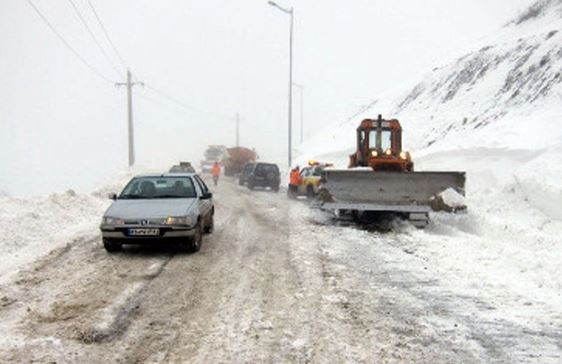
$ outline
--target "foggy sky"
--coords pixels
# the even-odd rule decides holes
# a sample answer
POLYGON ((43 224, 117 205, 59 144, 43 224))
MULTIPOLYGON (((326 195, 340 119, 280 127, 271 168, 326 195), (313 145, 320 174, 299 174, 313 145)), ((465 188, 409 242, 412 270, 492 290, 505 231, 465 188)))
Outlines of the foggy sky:
MULTIPOLYGON (((286 164, 288 60, 288 16, 267 5, 267 1, 195 0, 91 0, 123 57, 137 78, 179 100, 183 105, 170 101, 146 87, 136 87, 134 99, 137 157, 140 164, 162 169, 179 160, 189 160, 198 164, 206 144, 234 144, 234 115, 241 114, 241 145, 256 148, 262 159, 286 164)), ((0 190, 15 195, 30 195, 68 189, 87 190, 127 166, 126 91, 100 78, 78 61, 23 0, 0 0, 0 190)), ((295 7, 295 58, 294 81, 305 85, 305 129, 307 134, 342 120, 389 88, 405 88, 433 67, 448 62, 494 31, 533 1, 529 0, 362 0, 282 1, 278 4, 295 7)), ((33 0, 36 5, 75 49, 112 81, 124 82, 124 69, 117 73, 103 56, 76 16, 68 0, 33 0)), ((117 65, 118 64, 85 0, 73 0, 117 65)), ((298 148, 299 94, 295 89, 294 140, 298 148)))

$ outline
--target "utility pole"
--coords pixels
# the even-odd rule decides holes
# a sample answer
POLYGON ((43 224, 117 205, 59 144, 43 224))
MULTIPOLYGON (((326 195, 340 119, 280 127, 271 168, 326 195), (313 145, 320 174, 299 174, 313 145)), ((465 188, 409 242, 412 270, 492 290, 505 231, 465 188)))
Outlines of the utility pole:
POLYGON ((114 84, 118 87, 121 86, 127 86, 127 108, 128 142, 128 167, 132 167, 135 163, 134 133, 133 114, 132 94, 132 90, 133 86, 138 85, 145 85, 141 82, 132 82, 132 75, 129 69, 127 69, 127 83, 118 83, 114 84))
POLYGON ((290 35, 289 54, 289 92, 288 99, 289 104, 288 109, 288 155, 288 163, 289 169, 292 165, 292 107, 293 101, 292 97, 293 71, 293 29, 294 15, 293 8, 290 8, 289 12, 290 16, 290 35))
POLYGON ((239 147, 239 128, 240 120, 238 112, 236 115, 236 147, 239 147))
POLYGON ((292 83, 295 87, 299 88, 300 94, 300 142, 302 145, 304 138, 304 86, 300 84, 296 83, 292 83))
POLYGON ((294 15, 294 11, 292 7, 288 9, 281 6, 274 2, 270 0, 268 4, 276 8, 286 14, 290 16, 289 43, 289 83, 288 96, 289 100, 288 109, 288 161, 289 169, 292 165, 292 96, 293 80, 292 82, 293 74, 293 33, 294 15))

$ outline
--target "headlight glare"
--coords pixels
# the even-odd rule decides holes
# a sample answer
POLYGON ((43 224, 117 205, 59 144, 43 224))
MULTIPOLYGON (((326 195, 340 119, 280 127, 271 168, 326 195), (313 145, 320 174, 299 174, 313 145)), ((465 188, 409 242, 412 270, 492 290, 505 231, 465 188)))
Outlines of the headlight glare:
POLYGON ((185 225, 189 226, 192 225, 193 221, 191 217, 187 216, 188 217, 171 217, 171 216, 166 219, 166 224, 169 225, 185 225))
POLYGON ((406 160, 408 156, 407 152, 402 151, 400 154, 400 158, 406 160))
POLYGON ((386 148, 385 154, 388 156, 390 156, 392 153, 391 149, 389 147, 387 150, 386 148))
POLYGON ((378 151, 375 150, 371 152, 371 156, 374 157, 378 157, 378 151))

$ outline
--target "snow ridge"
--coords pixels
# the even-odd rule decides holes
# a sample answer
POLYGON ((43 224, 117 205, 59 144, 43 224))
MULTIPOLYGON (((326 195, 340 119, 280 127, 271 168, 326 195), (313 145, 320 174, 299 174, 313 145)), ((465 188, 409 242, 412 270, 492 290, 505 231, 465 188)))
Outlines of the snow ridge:
POLYGON ((537 3, 511 23, 509 27, 501 31, 498 43, 485 46, 445 66, 436 68, 428 76, 397 102, 391 114, 400 116, 407 123, 415 124, 416 138, 413 148, 420 150, 446 138, 451 134, 483 128, 505 117, 539 110, 545 105, 556 101, 560 96, 562 80, 562 34, 559 30, 562 26, 562 0, 550 0, 537 3), (528 30, 529 25, 533 28, 529 34, 528 30))

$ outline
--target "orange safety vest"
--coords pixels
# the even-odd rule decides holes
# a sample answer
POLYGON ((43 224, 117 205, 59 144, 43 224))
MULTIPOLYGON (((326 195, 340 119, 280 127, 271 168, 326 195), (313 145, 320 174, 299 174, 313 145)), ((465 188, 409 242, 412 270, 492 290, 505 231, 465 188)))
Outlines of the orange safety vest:
POLYGON ((213 176, 219 176, 221 171, 221 169, 219 165, 218 164, 214 164, 212 168, 212 172, 211 170, 213 176))
POLYGON ((298 186, 300 183, 300 172, 297 170, 292 170, 290 174, 290 185, 293 185, 298 186))

